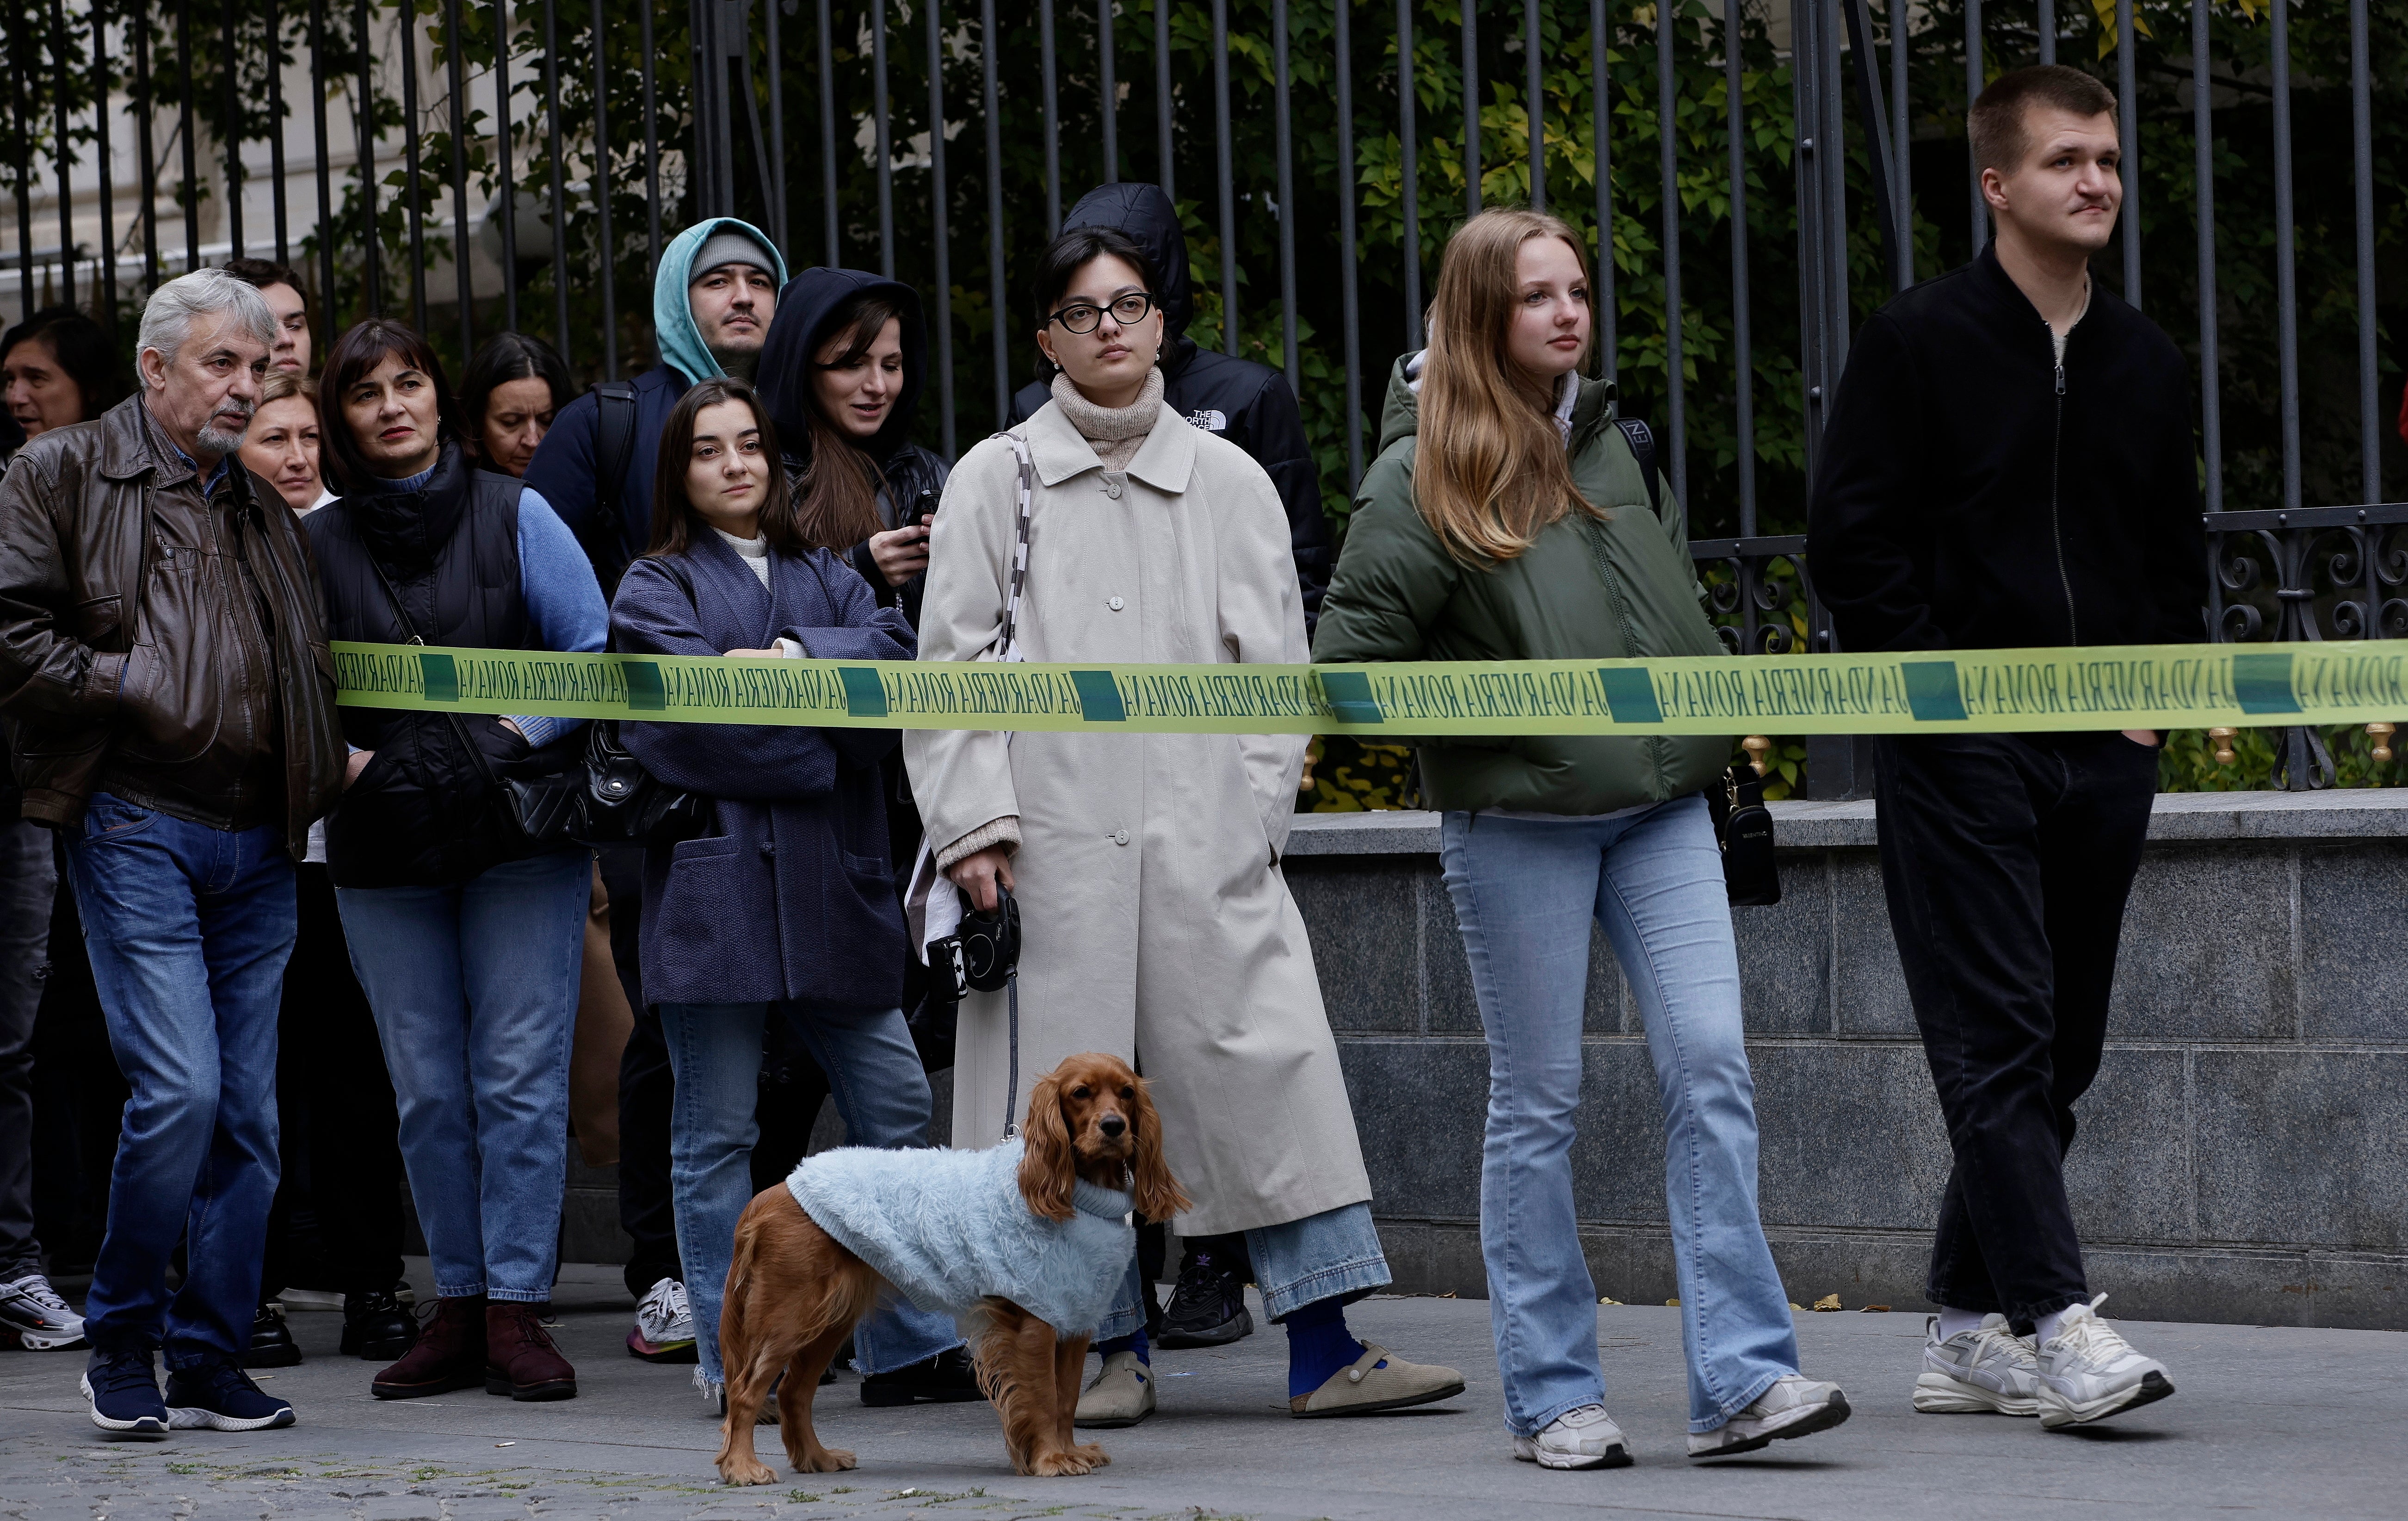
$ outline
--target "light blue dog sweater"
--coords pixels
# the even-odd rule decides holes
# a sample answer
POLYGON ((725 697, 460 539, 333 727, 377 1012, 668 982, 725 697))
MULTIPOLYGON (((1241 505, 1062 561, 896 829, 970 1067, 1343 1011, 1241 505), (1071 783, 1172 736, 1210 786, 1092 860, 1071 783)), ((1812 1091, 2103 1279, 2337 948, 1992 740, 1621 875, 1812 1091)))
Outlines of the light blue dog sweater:
POLYGON ((989 1295, 1010 1300, 1067 1336, 1088 1334, 1102 1321, 1126 1277, 1135 1249, 1131 1194, 1076 1181, 1072 1219, 1060 1223, 1033 1213, 1018 1188, 1017 1171, 1025 1148, 1018 1139, 984 1150, 838 1148, 805 1159, 787 1179, 788 1189, 810 1218, 924 1310, 965 1314, 989 1295))

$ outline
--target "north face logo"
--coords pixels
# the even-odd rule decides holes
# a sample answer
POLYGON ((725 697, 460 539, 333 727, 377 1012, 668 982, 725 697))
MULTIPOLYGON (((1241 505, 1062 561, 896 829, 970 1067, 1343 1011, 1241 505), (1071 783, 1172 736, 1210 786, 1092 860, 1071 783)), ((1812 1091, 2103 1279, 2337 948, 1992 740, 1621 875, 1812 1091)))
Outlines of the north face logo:
POLYGON ((1211 432, 1226 432, 1228 423, 1225 414, 1217 409, 1201 409, 1191 413, 1187 419, 1193 426, 1211 432))

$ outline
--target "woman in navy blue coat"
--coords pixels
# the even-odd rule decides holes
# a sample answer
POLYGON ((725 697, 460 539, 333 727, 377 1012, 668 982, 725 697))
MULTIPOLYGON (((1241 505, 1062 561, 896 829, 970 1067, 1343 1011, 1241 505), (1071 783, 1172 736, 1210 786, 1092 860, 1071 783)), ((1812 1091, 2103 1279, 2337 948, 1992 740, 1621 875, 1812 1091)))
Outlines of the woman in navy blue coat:
MULTIPOLYGON (((717 1327, 735 1226, 751 1196, 755 1095, 769 1021, 786 1021, 826 1072, 853 1145, 925 1146, 931 1093, 899 1006, 905 935, 889 865, 879 763, 897 743, 891 730, 624 723, 624 744, 662 783, 714 799, 712 833, 647 853, 640 953, 643 987, 658 1006, 675 1076, 670 1171, 678 1238, 700 1356, 696 1383, 716 1406, 724 1400, 717 1327)), ((911 627, 833 552, 805 546, 768 416, 744 381, 714 379, 689 389, 670 416, 661 443, 650 547, 624 576, 610 610, 614 647, 624 653, 908 661, 915 653, 911 627)), ((856 1361, 867 1374, 887 1373, 958 1351, 953 1321, 901 1304, 875 1313, 855 1331, 856 1361)))

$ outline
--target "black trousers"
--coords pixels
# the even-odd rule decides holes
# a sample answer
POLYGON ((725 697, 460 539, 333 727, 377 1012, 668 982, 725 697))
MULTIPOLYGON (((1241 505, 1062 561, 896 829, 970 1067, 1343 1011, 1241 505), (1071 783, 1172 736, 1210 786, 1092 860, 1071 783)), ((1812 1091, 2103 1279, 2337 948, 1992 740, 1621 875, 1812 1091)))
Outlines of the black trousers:
POLYGON ((282 1173, 271 1212, 264 1257, 263 1301, 289 1286, 353 1292, 391 1289, 401 1278, 404 1223, 397 1105, 372 1012, 351 966, 328 868, 305 863, 297 868, 297 936, 285 976, 279 1025, 278 1098, 282 1173))
POLYGON ((2087 1298, 2081 1254, 2062 1178, 2063 1158, 2077 1131, 2073 1107, 2100 1069, 2122 913, 2142 854, 2157 782, 2157 752, 2114 733, 2047 736, 1961 735, 1876 739, 1876 791, 1881 856, 1892 926, 1955 1156, 1939 1217, 1927 1292, 1934 1301, 1962 1311, 2003 1313, 2018 1327, 2087 1298))
POLYGON ((633 846, 596 853, 610 905, 611 954, 633 1015, 632 1030, 623 1054, 620 1080, 620 1158, 617 1188, 621 1224, 632 1242, 623 1279, 630 1294, 639 1298, 662 1278, 682 1279, 671 1196, 669 1143, 674 1079, 658 1015, 643 999, 638 946, 644 851, 633 846))

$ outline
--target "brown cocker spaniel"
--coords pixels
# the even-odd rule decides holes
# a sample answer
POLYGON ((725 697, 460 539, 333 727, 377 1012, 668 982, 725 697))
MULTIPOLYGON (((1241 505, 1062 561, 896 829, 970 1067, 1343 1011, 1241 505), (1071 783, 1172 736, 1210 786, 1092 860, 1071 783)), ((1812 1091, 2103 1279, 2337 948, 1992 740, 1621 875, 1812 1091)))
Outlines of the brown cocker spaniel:
MULTIPOLYGON (((755 1196, 738 1224, 720 1327, 727 1407, 716 1468, 728 1484, 771 1484, 777 1475, 755 1456, 752 1435, 760 1408, 777 1377, 778 1416, 787 1456, 798 1472, 828 1472, 855 1468, 853 1453, 822 1446, 812 1425, 812 1402, 821 1374, 857 1321, 893 1290, 879 1272, 821 1228, 782 1183, 755 1196)), ((1141 1079, 1115 1056, 1091 1053, 1070 1057, 1037 1083, 1029 1098, 1018 1186, 1030 1212, 1056 1222, 1071 1219, 1075 1180, 1132 1192, 1137 1212, 1166 1220, 1190 1206, 1161 1157, 1161 1124, 1141 1079)), ((1072 1426, 1089 1336, 1059 1337, 1053 1327, 1008 1299, 989 1295, 979 1306, 971 1348, 982 1385, 999 1413, 1014 1471, 1034 1476, 1082 1475, 1110 1460, 1098 1445, 1074 1442, 1072 1426)))

